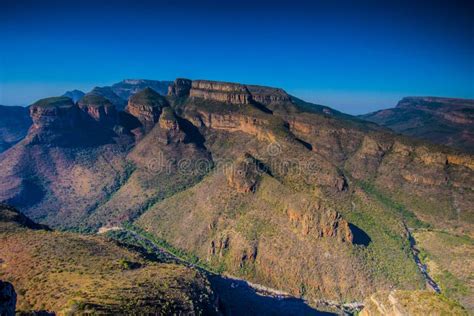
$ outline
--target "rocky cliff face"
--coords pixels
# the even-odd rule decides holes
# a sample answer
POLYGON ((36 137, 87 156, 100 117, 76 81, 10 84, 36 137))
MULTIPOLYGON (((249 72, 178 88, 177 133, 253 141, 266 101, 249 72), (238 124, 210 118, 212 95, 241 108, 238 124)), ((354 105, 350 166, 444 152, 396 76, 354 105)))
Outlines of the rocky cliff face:
POLYGON ((138 119, 142 125, 145 132, 151 131, 150 130, 158 120, 162 110, 164 107, 168 106, 167 100, 159 94, 153 90, 149 88, 145 88, 145 89, 137 93, 131 97, 126 108, 126 111, 138 119))
POLYGON ((40 100, 32 105, 30 107, 30 114, 33 124, 30 128, 28 138, 33 143, 53 143, 57 141, 60 141, 61 135, 68 134, 76 128, 80 126, 81 122, 81 116, 78 108, 69 97, 55 97, 40 100))
POLYGON ((257 102, 265 105, 269 105, 273 103, 279 103, 290 102, 291 100, 290 96, 282 89, 277 88, 273 88, 261 86, 251 85, 246 85, 247 88, 251 94, 253 100, 257 102))
POLYGON ((264 170, 261 170, 257 161, 250 154, 246 153, 246 154, 239 158, 227 171, 227 176, 228 184, 238 192, 243 193, 247 193, 254 192, 259 179, 260 175, 264 170))
POLYGON ((311 238, 322 238, 324 237, 333 238, 341 242, 353 243, 353 234, 349 228, 349 224, 338 212, 324 208, 319 203, 304 201, 295 201, 287 206, 287 214, 290 221, 295 230, 303 236, 307 236, 311 238))
POLYGON ((251 100, 251 96, 250 93, 245 85, 230 83, 212 81, 200 80, 194 80, 192 83, 192 87, 190 91, 190 96, 200 98, 207 100, 211 100, 223 102, 233 104, 249 104, 251 100))
MULTIPOLYGON (((223 82, 200 80, 192 81, 192 87, 189 94, 190 96, 195 97, 238 105, 243 105, 253 103, 259 103, 264 105, 268 105, 276 103, 282 103, 291 102, 290 96, 282 89, 251 85, 247 85, 223 82)), ((186 81, 187 85, 190 81, 186 81)))
POLYGON ((118 123, 118 114, 115 107, 109 100, 102 96, 92 94, 88 94, 81 98, 77 104, 79 108, 92 119, 101 124, 108 126, 112 126, 118 123))
POLYGON ((44 144, 64 146, 87 146, 111 141, 114 136, 112 129, 117 122, 117 113, 114 106, 104 97, 93 94, 90 94, 80 100, 79 104, 74 104, 70 98, 62 97, 43 99, 30 106, 30 113, 33 123, 26 139, 28 144, 44 144))
POLYGON ((168 95, 170 96, 181 97, 185 97, 189 96, 190 90, 192 85, 192 81, 188 79, 181 78, 177 78, 172 85, 169 86, 168 91, 168 95))
POLYGON ((15 315, 16 301, 17 299, 15 291, 11 283, 5 282, 4 282, 0 280, 0 315, 5 316, 11 316, 15 315))
POLYGON ((458 149, 472 153, 474 146, 474 100, 432 97, 406 97, 401 100, 394 109, 383 110, 361 116, 363 119, 374 122, 387 127, 397 132, 405 135, 412 136, 438 144, 451 146, 458 149))

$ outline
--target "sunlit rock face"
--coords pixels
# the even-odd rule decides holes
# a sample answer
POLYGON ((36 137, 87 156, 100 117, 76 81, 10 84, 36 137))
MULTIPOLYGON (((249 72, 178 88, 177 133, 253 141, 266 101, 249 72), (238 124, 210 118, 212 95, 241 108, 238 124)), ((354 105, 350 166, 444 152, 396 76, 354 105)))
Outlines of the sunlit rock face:
POLYGON ((188 96, 199 98, 238 105, 242 105, 254 103, 260 103, 264 105, 269 105, 275 103, 291 102, 291 98, 283 89, 252 85, 245 85, 243 84, 204 80, 193 80, 178 78, 169 88, 167 95, 179 97, 188 96))
POLYGON ((158 120, 163 108, 169 105, 166 99, 162 96, 150 88, 145 88, 145 89, 137 93, 131 97, 126 108, 126 111, 138 119, 142 125, 145 132, 150 131, 158 120))
POLYGON ((192 87, 190 91, 190 97, 196 97, 201 98, 207 100, 213 100, 227 103, 236 104, 249 104, 251 100, 251 96, 250 93, 245 85, 238 84, 232 83, 221 82, 202 80, 196 80, 192 82, 192 87))

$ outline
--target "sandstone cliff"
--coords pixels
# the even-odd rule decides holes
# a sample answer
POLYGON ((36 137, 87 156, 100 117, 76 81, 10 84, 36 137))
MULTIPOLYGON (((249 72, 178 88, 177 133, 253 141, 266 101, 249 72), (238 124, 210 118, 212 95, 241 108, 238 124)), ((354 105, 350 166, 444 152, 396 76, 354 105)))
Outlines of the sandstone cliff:
POLYGON ((185 97, 189 96, 190 90, 192 86, 192 81, 188 79, 181 78, 177 78, 174 82, 174 83, 169 86, 168 91, 168 95, 170 96, 181 97, 185 97))
POLYGON ((190 96, 200 98, 207 100, 213 100, 227 103, 236 104, 249 104, 251 100, 251 96, 250 93, 245 85, 212 81, 200 80, 194 80, 192 83, 192 87, 190 91, 190 96))
POLYGON ((158 120, 162 110, 165 107, 169 105, 165 98, 150 88, 145 88, 145 89, 135 94, 131 97, 125 110, 126 111, 137 118, 141 123, 145 132, 145 133, 151 130, 154 125, 158 120))
POLYGON ((62 141, 61 135, 68 134, 76 128, 80 126, 81 122, 81 116, 78 108, 69 97, 55 97, 40 100, 30 106, 30 113, 33 123, 29 131, 28 139, 33 143, 53 143, 62 141))
POLYGON ((291 103, 291 97, 282 89, 253 85, 246 85, 233 83, 213 81, 203 80, 196 80, 192 81, 187 79, 177 79, 173 85, 169 88, 169 95, 180 96, 184 96, 188 95, 193 97, 239 105, 244 105, 252 103, 259 103, 265 105, 272 105, 278 103, 291 103))
POLYGON ((98 123, 110 126, 117 124, 118 120, 118 114, 113 104, 109 100, 102 96, 92 94, 88 94, 79 100, 78 105, 81 110, 98 123))

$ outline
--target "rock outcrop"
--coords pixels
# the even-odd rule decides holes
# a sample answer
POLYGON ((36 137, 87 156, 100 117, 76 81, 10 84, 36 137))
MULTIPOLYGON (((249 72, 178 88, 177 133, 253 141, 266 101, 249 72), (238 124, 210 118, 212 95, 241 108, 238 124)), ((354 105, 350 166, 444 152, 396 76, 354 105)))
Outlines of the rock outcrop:
POLYGON ((183 142, 186 138, 186 134, 181 130, 178 120, 172 108, 170 107, 165 107, 162 111, 159 120, 158 124, 160 128, 159 138, 160 142, 164 144, 177 143, 183 142))
POLYGON ((291 100, 290 96, 282 89, 278 88, 274 88, 262 86, 252 85, 246 85, 247 88, 251 94, 253 100, 257 102, 262 104, 267 105, 274 103, 285 102, 290 102, 291 100))
POLYGON ((174 82, 174 83, 169 86, 168 90, 168 94, 169 96, 180 97, 184 97, 189 96, 190 90, 192 86, 192 81, 188 79, 181 78, 177 78, 174 82))
POLYGON ((333 210, 325 209, 318 203, 314 201, 301 200, 293 202, 288 205, 287 212, 288 217, 294 229, 299 232, 301 236, 308 236, 311 238, 322 238, 329 237, 339 241, 352 243, 353 239, 353 235, 350 229, 349 224, 339 213, 333 210))
POLYGON ((207 100, 213 100, 237 105, 244 104, 249 104, 251 101, 251 95, 246 86, 241 84, 222 82, 202 80, 193 80, 192 83, 192 87, 190 91, 190 96, 200 98, 207 100))
POLYGON ((149 132, 158 120, 160 115, 163 108, 169 105, 166 99, 151 88, 145 88, 145 89, 133 95, 130 99, 126 108, 126 111, 138 119, 142 125, 145 132, 149 132))
POLYGON ((112 126, 116 124, 118 119, 118 114, 115 107, 109 100, 102 96, 92 94, 88 94, 79 100, 78 105, 81 110, 91 118, 97 122, 108 126, 112 126))
POLYGON ((81 116, 78 107, 73 103, 72 99, 65 97, 51 97, 53 98, 42 99, 30 106, 30 113, 33 123, 29 131, 28 138, 34 143, 54 143, 62 135, 74 129, 80 125, 81 121, 81 116))
POLYGON ((17 297, 14 289, 12 284, 8 282, 6 282, 0 281, 0 315, 5 316, 14 316, 15 314, 16 305, 17 297))
POLYGON ((259 139, 263 139, 271 141, 276 140, 272 129, 266 128, 270 123, 268 120, 240 114, 236 113, 232 114, 211 113, 203 111, 199 111, 197 116, 188 118, 197 126, 204 126, 211 129, 233 132, 241 132, 255 136, 259 139))
MULTIPOLYGON (((282 89, 253 85, 248 85, 233 83, 214 81, 200 80, 192 81, 192 87, 190 91, 190 96, 233 104, 242 105, 253 103, 259 103, 265 105, 269 105, 275 103, 291 102, 290 96, 282 89)), ((189 79, 185 82, 189 84, 189 79)), ((173 92, 173 88, 171 88, 170 92, 173 92)))
POLYGON ((56 97, 39 100, 30 107, 30 113, 33 123, 29 131, 26 139, 28 144, 45 144, 63 146, 85 146, 103 144, 111 141, 114 136, 113 127, 117 124, 118 118, 117 112, 111 102, 101 96, 89 94, 77 104, 74 104, 70 98, 64 97, 56 97))
POLYGON ((260 170, 258 163, 250 154, 246 153, 243 157, 239 158, 230 168, 230 170, 226 170, 227 176, 228 184, 238 192, 245 193, 254 192, 258 183, 259 175, 264 170, 260 170))

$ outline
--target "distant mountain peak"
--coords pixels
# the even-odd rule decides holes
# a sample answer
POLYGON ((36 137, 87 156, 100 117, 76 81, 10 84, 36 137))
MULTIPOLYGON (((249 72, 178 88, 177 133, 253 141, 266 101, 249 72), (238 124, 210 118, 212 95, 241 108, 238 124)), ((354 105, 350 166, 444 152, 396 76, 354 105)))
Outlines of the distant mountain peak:
POLYGON ((72 102, 76 102, 84 96, 85 94, 84 92, 80 90, 74 89, 75 90, 67 91, 63 94, 63 96, 71 98, 74 101, 72 102))
POLYGON ((409 107, 415 107, 420 105, 432 107, 474 107, 474 100, 470 99, 454 98, 444 97, 422 96, 408 96, 410 97, 405 97, 400 100, 397 104, 396 108, 409 107))
POLYGON ((382 110, 360 116, 361 118, 389 128, 396 132, 406 135, 429 141, 437 144, 446 145, 469 152, 473 152, 474 140, 474 100, 469 99, 423 96, 411 96, 402 98, 394 108, 382 110))

